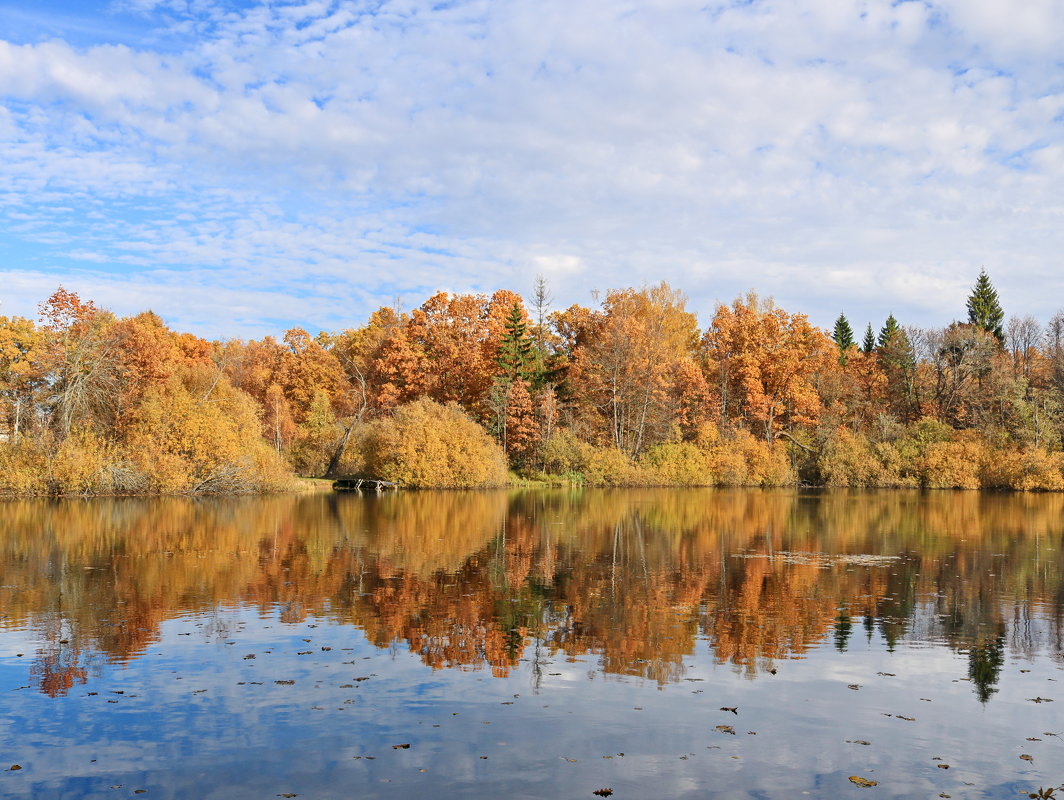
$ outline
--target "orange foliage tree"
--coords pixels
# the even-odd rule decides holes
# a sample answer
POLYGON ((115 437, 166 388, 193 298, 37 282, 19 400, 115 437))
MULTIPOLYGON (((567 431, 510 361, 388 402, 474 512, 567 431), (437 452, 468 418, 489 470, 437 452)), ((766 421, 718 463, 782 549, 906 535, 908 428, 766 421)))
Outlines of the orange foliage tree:
POLYGON ((815 385, 816 374, 830 367, 836 346, 825 333, 810 324, 805 315, 789 313, 751 294, 729 306, 719 305, 703 342, 715 384, 720 394, 722 414, 728 419, 744 421, 761 426, 766 440, 772 441, 782 428, 813 425, 817 420, 823 407, 815 385))

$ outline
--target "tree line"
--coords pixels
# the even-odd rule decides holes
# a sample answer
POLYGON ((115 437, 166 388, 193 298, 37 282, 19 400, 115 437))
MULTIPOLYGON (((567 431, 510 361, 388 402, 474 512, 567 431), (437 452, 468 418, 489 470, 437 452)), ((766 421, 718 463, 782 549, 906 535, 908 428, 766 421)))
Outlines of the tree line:
POLYGON ((277 339, 211 341, 172 330, 152 311, 123 319, 61 288, 41 304, 38 320, 0 316, 0 489, 8 493, 159 493, 261 491, 285 487, 292 477, 369 473, 411 486, 489 486, 521 479, 601 485, 790 485, 1064 489, 1064 311, 1044 326, 1030 316, 1006 318, 990 279, 982 271, 967 301, 967 320, 938 328, 908 327, 889 314, 878 330, 869 322, 860 342, 843 313, 830 333, 752 293, 716 307, 704 329, 681 292, 665 284, 605 291, 594 306, 554 309, 547 282, 539 278, 528 301, 507 289, 489 295, 437 293, 413 310, 382 306, 360 327, 313 336, 297 327, 277 339))

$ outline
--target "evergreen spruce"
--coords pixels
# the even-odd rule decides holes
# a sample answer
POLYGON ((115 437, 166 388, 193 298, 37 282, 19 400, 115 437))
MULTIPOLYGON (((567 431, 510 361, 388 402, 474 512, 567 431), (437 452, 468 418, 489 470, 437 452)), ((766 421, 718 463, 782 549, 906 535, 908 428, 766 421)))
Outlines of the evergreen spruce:
POLYGON ((832 337, 838 346, 840 353, 839 359, 841 364, 845 365, 847 358, 847 352, 856 345, 852 329, 844 314, 841 313, 835 323, 834 330, 832 337))
POLYGON ((900 329, 899 324, 891 313, 888 317, 883 327, 881 328, 877 342, 878 348, 883 348, 888 345, 890 341, 900 329))
POLYGON ((1002 325, 1005 318, 997 295, 984 268, 980 273, 967 301, 968 317, 969 323, 982 328, 996 337, 1000 343, 1004 344, 1004 335, 1002 325))
POLYGON ((501 339, 496 360, 501 373, 508 381, 521 380, 529 380, 535 373, 536 354, 533 340, 529 334, 528 327, 520 307, 516 302, 505 322, 505 332, 501 339))
POLYGON ((862 350, 866 355, 870 355, 874 350, 876 346, 876 340, 871 323, 868 323, 866 329, 862 346, 862 350))

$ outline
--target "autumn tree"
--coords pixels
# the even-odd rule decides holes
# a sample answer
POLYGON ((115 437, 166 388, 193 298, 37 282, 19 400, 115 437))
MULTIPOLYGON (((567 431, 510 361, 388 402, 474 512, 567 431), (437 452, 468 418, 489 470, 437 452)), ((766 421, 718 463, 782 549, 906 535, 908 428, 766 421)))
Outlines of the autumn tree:
POLYGON ((721 411, 725 418, 760 426, 767 441, 773 441, 781 428, 815 424, 821 410, 821 404, 814 382, 816 374, 827 367, 836 347, 824 333, 810 324, 805 315, 789 313, 751 293, 746 297, 735 300, 731 306, 719 305, 704 341, 712 372, 721 395, 721 411))
POLYGON ((559 319, 563 337, 572 340, 567 390, 584 399, 592 427, 606 430, 610 443, 625 453, 636 456, 646 447, 664 438, 676 421, 676 380, 684 365, 694 363, 698 339, 697 323, 694 315, 685 309, 686 296, 663 283, 651 288, 608 291, 599 314, 573 312, 559 319))
POLYGON ((43 361, 46 343, 43 332, 30 320, 19 317, 0 317, 0 395, 4 403, 0 419, 6 419, 6 426, 11 441, 17 441, 32 415, 39 393, 45 387, 45 375, 43 371, 43 361))
POLYGON ((75 424, 105 425, 112 419, 119 388, 119 373, 115 343, 110 335, 113 316, 96 307, 91 301, 82 301, 78 295, 60 287, 38 308, 48 340, 45 369, 49 373, 47 407, 54 429, 62 436, 68 436, 75 424))

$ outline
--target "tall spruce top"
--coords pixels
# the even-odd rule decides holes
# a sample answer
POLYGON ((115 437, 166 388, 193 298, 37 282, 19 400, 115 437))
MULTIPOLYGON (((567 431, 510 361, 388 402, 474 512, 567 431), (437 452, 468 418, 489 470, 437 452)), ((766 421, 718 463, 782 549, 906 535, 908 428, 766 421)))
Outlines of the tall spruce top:
POLYGON ((835 323, 834 330, 832 337, 838 346, 840 353, 839 359, 841 364, 845 364, 847 357, 847 351, 854 347, 856 343, 854 339, 853 332, 850 324, 843 313, 841 313, 835 323))
POLYGON ((867 355, 872 353, 876 346, 876 340, 871 323, 868 322, 862 345, 862 351, 867 355))
POLYGON ((890 314, 880 331, 877 344, 879 348, 885 347, 900 329, 899 325, 893 314, 890 314))
POLYGON ((978 326, 991 333, 1003 344, 1004 336, 1002 325, 1004 320, 1004 314, 998 296, 984 268, 980 273, 967 301, 968 319, 969 323, 978 326))

